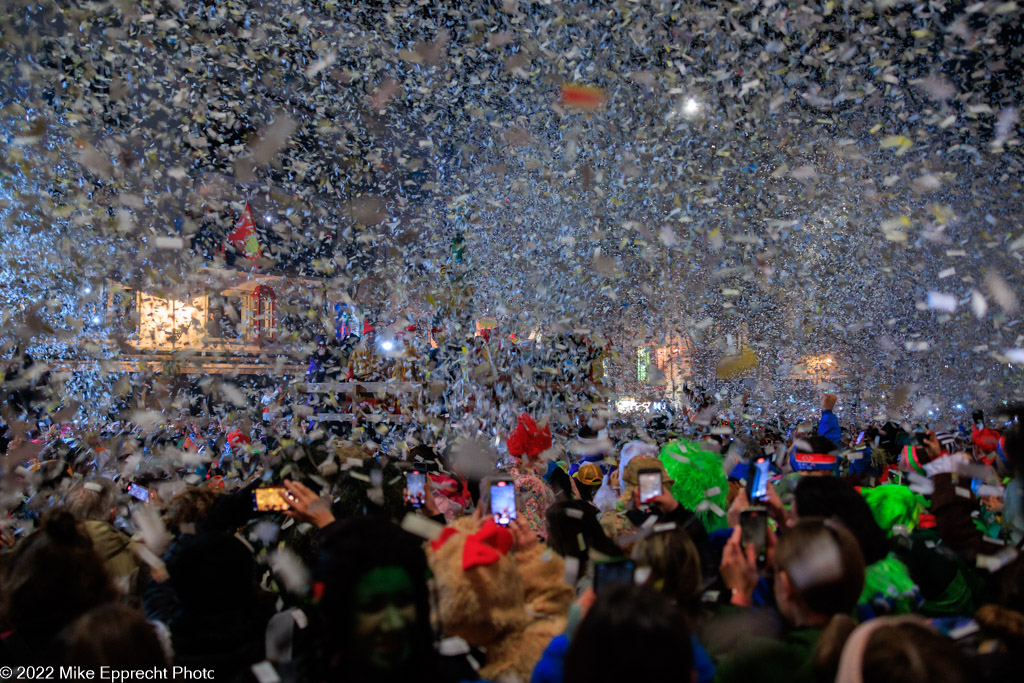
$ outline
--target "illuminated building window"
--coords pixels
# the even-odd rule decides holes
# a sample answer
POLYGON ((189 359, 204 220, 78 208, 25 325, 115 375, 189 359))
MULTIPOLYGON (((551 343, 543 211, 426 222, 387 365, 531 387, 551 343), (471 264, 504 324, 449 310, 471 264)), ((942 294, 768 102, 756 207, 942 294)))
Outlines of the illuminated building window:
POLYGON ((644 347, 639 347, 637 354, 637 380, 640 382, 647 382, 649 377, 650 354, 648 349, 644 347))

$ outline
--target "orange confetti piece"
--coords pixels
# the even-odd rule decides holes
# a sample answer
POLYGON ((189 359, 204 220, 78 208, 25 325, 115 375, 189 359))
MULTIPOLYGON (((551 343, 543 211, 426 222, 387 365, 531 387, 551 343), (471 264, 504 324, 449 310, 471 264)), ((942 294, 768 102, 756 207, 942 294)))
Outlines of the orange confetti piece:
POLYGON ((605 96, 602 89, 596 87, 579 85, 568 84, 562 86, 560 103, 564 105, 570 106, 582 109, 596 109, 602 106, 605 101, 605 96))

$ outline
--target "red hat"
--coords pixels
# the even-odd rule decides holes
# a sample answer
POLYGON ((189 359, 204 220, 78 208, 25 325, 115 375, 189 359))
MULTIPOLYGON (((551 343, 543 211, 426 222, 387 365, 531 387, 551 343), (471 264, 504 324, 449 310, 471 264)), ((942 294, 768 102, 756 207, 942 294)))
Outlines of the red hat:
POLYGON ((1000 433, 994 429, 988 428, 979 429, 975 426, 972 431, 972 442, 982 453, 990 453, 996 451, 999 443, 1000 433))
POLYGON ((524 413, 519 416, 515 430, 508 435, 507 442, 509 454, 515 457, 521 457, 525 456, 530 459, 536 459, 539 454, 552 446, 552 439, 550 427, 546 426, 542 430, 530 415, 524 413))
POLYGON ((364 335, 370 332, 375 331, 375 327, 367 321, 365 321, 363 327, 362 334, 364 335))

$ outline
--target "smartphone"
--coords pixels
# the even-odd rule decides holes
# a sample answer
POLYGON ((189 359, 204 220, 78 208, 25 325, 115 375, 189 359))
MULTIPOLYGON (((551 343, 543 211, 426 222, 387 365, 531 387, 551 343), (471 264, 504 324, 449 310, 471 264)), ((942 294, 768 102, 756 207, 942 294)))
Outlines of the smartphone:
POLYGON ((858 446, 862 442, 866 432, 865 431, 861 431, 857 439, 856 443, 858 446))
POLYGON ((258 488, 253 491, 253 509, 260 512, 273 511, 282 511, 290 509, 287 490, 282 486, 272 486, 270 487, 258 488))
POLYGON ((490 482, 490 512, 494 520, 498 524, 506 526, 517 517, 515 490, 512 479, 497 479, 490 482))
POLYGON ((608 586, 620 584, 634 584, 635 562, 628 560, 594 563, 594 572, 593 590, 597 593, 608 586))
POLYGON ((896 470, 890 471, 889 479, 892 484, 899 485, 903 485, 903 473, 896 470))
POLYGON ((640 504, 645 504, 655 497, 661 495, 663 489, 662 482, 662 474, 660 469, 643 469, 638 472, 639 496, 639 500, 640 504))
POLYGON ((747 492, 748 500, 753 503, 760 502, 767 500, 767 486, 770 474, 769 468, 771 462, 765 457, 758 457, 751 465, 748 471, 747 480, 747 492))
POLYGON ((741 542, 742 546, 753 545, 760 564, 764 562, 767 545, 767 524, 768 516, 766 508, 756 506, 743 509, 740 514, 741 542))
POLYGON ((150 502, 151 492, 146 488, 134 483, 131 483, 128 488, 128 493, 137 499, 146 502, 150 502))
POLYGON ((406 486, 407 496, 411 503, 415 507, 421 507, 425 502, 425 497, 426 473, 422 471, 414 470, 406 473, 406 486))

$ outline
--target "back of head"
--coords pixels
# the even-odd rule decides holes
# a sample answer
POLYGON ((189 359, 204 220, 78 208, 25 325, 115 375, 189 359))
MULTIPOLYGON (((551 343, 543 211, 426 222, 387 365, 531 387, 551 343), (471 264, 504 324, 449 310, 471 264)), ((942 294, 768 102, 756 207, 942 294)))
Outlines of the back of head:
POLYGON ((327 624, 330 643, 341 654, 347 654, 346 649, 351 645, 357 596, 355 590, 361 579, 375 569, 397 567, 405 571, 411 585, 417 617, 417 626, 413 646, 413 661, 428 657, 432 651, 432 637, 429 624, 429 598, 427 584, 428 567, 424 551, 418 540, 392 523, 377 517, 353 517, 338 524, 322 539, 319 561, 316 572, 323 584, 323 593, 320 603, 320 608, 327 624))
POLYGON ((872 620, 856 628, 845 642, 836 672, 835 683, 953 683, 973 679, 972 671, 965 656, 952 641, 929 627, 922 621, 912 617, 891 617, 872 620))
POLYGON ((115 483, 111 480, 103 477, 95 477, 87 481, 77 484, 68 492, 65 502, 65 509, 73 515, 76 519, 84 521, 110 521, 112 511, 117 503, 117 491, 115 483))
POLYGON ((865 564, 870 565, 884 558, 888 553, 888 542, 885 534, 876 521, 870 507, 861 495, 848 483, 840 479, 828 477, 807 477, 800 480, 795 492, 795 508, 800 517, 808 517, 838 518, 857 540, 864 558, 865 564))
POLYGON ((177 535, 185 531, 192 533, 206 520, 208 515, 220 493, 215 489, 203 486, 188 488, 175 495, 168 502, 163 516, 166 527, 172 534, 177 535))
POLYGON ((140 612, 117 604, 108 604, 90 611, 80 617, 65 631, 62 639, 64 664, 95 670, 105 666, 121 670, 141 670, 167 666, 167 659, 155 629, 140 612))
POLYGON ((686 619, 678 609, 661 594, 649 587, 622 585, 603 590, 577 629, 565 658, 564 683, 591 683, 598 681, 690 680, 693 663, 693 653, 686 619))
POLYGON ((548 531, 548 546, 563 557, 575 557, 582 560, 588 557, 591 550, 613 557, 621 556, 622 552, 618 545, 605 534, 598 521, 596 508, 583 501, 559 501, 551 505, 545 513, 548 531))
POLYGON ((100 558, 96 555, 89 537, 84 534, 71 514, 60 509, 50 511, 43 519, 39 529, 18 546, 7 566, 0 592, 6 617, 16 632, 31 641, 42 642, 49 640, 71 621, 92 608, 115 600, 117 595, 100 558))
POLYGON ((224 533, 203 533, 190 540, 179 551, 172 564, 168 566, 174 588, 185 608, 195 613, 229 612, 250 607, 254 592, 255 562, 250 551, 242 541, 232 535, 224 533))
POLYGON ((701 562, 698 550, 687 532, 679 527, 671 530, 651 534, 636 542, 632 551, 632 558, 638 566, 650 568, 651 572, 645 584, 656 588, 667 597, 673 600, 680 609, 687 611, 695 607, 700 595, 702 585, 701 562))
POLYGON ((780 536, 775 554, 777 571, 785 573, 798 597, 814 612, 820 615, 846 614, 852 611, 856 605, 864 586, 865 568, 863 557, 854 536, 839 523, 829 520, 802 518, 799 522, 780 536))
POLYGON ((789 454, 789 463, 794 471, 809 472, 822 474, 835 473, 838 460, 838 448, 833 442, 823 436, 809 435, 795 440, 789 454))

